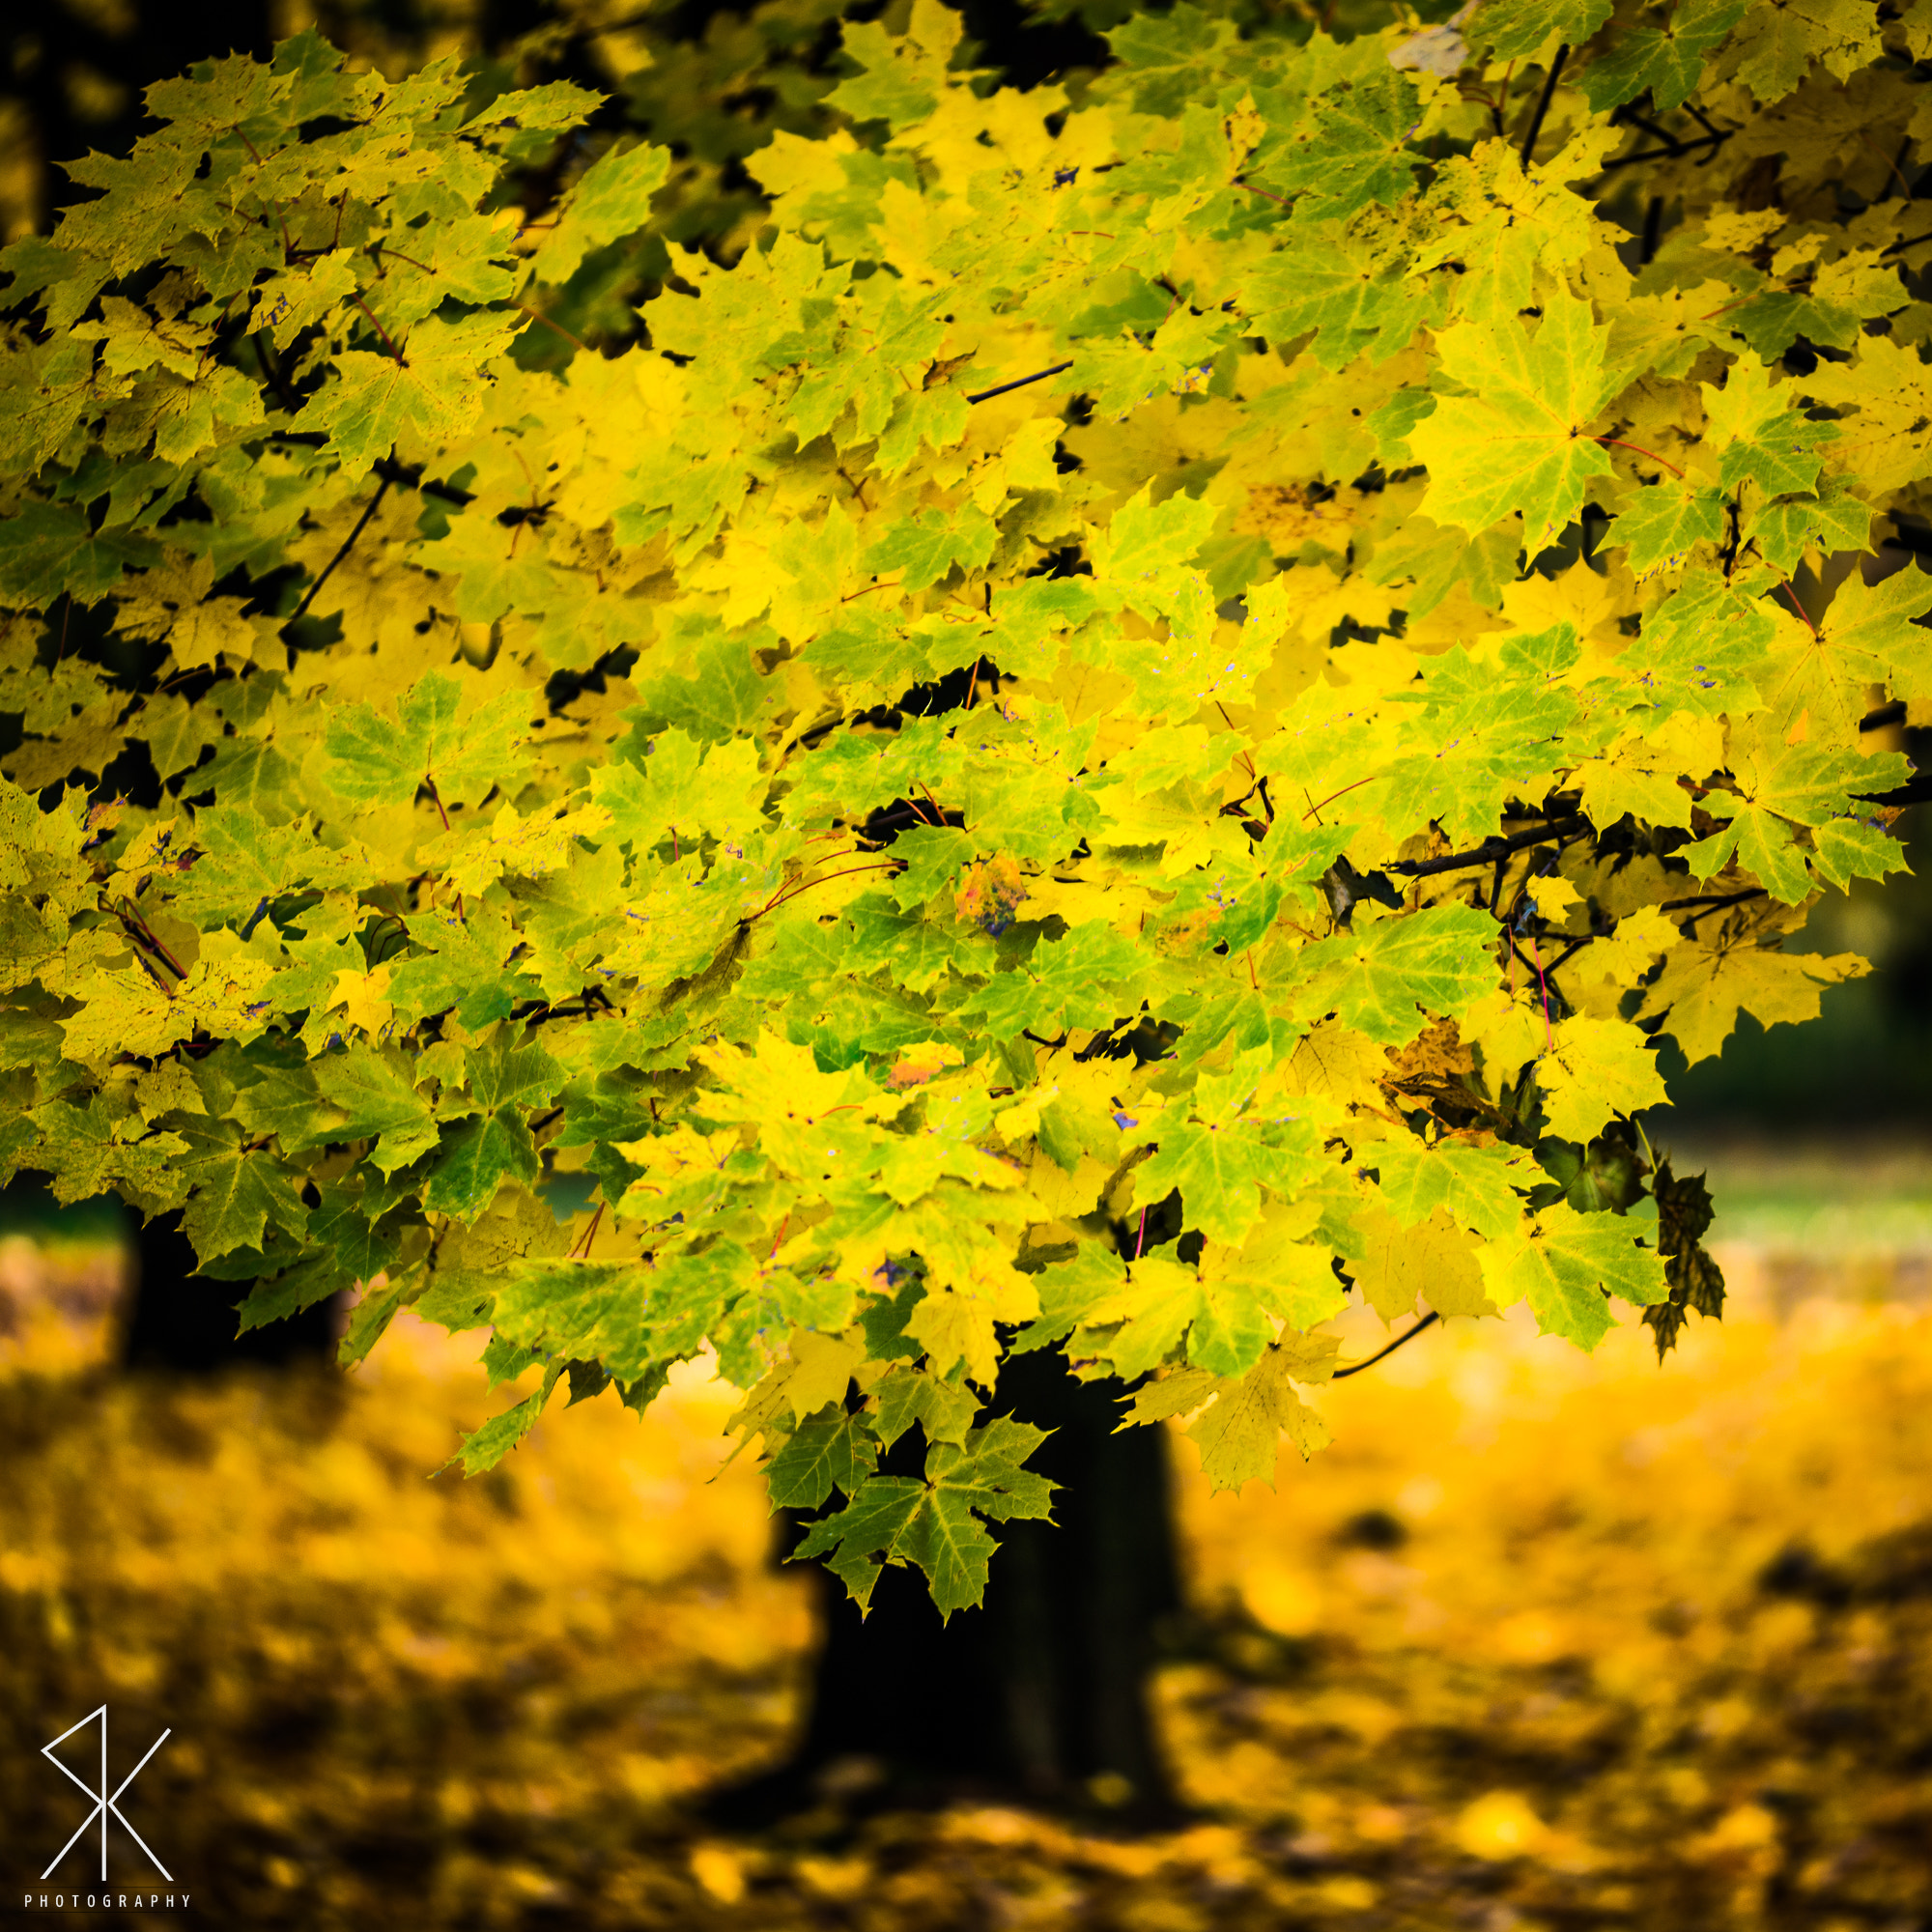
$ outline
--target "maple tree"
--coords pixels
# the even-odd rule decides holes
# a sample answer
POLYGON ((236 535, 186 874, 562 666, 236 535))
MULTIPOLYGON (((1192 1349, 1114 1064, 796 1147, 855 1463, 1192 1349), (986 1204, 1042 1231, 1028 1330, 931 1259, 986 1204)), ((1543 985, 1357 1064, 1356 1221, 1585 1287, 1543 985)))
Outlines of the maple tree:
POLYGON ((574 280, 652 230, 672 164, 661 145, 608 143, 534 215, 515 191, 596 103, 567 82, 513 92, 449 59, 391 83, 308 35, 156 85, 132 157, 72 164, 96 197, 4 251, 0 711, 18 721, 4 754, 6 1166, 172 1213, 252 1327, 358 1286, 342 1357, 362 1359, 399 1309, 490 1340, 492 1383, 541 1379, 462 1445, 472 1471, 513 1449, 559 1388, 647 1406, 678 1363, 714 1350, 780 1504, 822 1512, 803 1542, 865 1603, 884 1563, 917 1564, 945 1611, 980 1599, 997 1523, 1050 1511, 1032 1424, 986 1410, 1004 1355, 1051 1348, 1131 1389, 1129 1422, 1185 1418, 1213 1483, 1236 1487, 1327 1438, 1303 1392, 1338 1373, 1331 1319, 1357 1293, 1387 1321, 1482 1316, 1525 1300, 1545 1331, 1591 1348, 1632 1303, 1667 1346, 1688 1308, 1719 1308, 1703 1189, 1654 1155, 1635 1117, 1664 1098, 1655 1045, 1716 1054, 1739 1014, 1801 1021, 1863 961, 1781 952, 1822 888, 1894 871, 1932 587, 1870 548, 1875 519, 1918 527, 1926 388, 1906 147, 1921 137, 1924 9, 1491 3, 1453 21, 1262 28, 1184 6, 1113 30, 1114 65, 1079 90, 986 88, 954 65, 958 16, 922 0, 896 24, 849 24, 825 138, 780 132, 751 159, 770 213, 743 250, 679 251, 624 346, 599 354, 555 319, 574 280), (916 1428, 920 1474, 878 1467, 916 1428))

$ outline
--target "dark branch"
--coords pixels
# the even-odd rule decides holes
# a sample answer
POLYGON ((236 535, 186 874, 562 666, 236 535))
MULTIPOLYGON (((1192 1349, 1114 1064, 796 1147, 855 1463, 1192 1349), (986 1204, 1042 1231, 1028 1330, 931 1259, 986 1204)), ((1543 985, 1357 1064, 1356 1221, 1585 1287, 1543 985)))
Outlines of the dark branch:
POLYGON ((1503 859, 1517 851, 1554 839, 1562 842, 1587 827, 1584 819, 1572 817, 1534 831, 1517 834, 1507 838, 1493 837, 1472 851, 1428 860, 1390 863, 1381 869, 1410 877, 1430 876, 1503 859))
POLYGON ((969 395, 966 399, 969 405, 975 405, 1051 377, 1071 368, 1074 364, 1069 360, 1045 370, 969 395))
POLYGON ((1549 107, 1561 73, 1571 51, 1567 43, 1558 47, 1547 74, 1545 83, 1521 145, 1520 154, 1521 164, 1526 173, 1531 165, 1534 148, 1549 107))
POLYGON ((1622 156, 1605 163, 1599 173, 1605 173, 1634 163, 1662 158, 1678 158, 1699 148, 1717 146, 1729 139, 1733 130, 1722 130, 1716 133, 1680 144, 1677 149, 1656 148, 1622 156))

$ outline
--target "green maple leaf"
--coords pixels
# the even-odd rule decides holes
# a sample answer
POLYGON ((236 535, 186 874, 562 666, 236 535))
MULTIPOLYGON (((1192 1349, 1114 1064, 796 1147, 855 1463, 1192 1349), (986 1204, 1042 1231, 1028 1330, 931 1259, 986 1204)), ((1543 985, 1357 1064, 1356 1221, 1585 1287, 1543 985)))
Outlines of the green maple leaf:
POLYGON ((673 727, 656 735, 641 768, 630 762, 608 766, 591 774, 591 798, 611 812, 611 834, 644 853, 675 837, 690 844, 706 836, 727 838, 757 823, 767 786, 761 775, 758 746, 745 738, 704 748, 684 730, 673 727))
POLYGON ((1590 305, 1560 290, 1548 298, 1533 333, 1513 318, 1493 325, 1459 322, 1436 337, 1442 369, 1467 392, 1440 398, 1435 412, 1409 429, 1409 448, 1431 472, 1421 513, 1475 534, 1520 513, 1530 549, 1539 549, 1577 515, 1591 479, 1612 473, 1608 456, 1587 432, 1618 379, 1604 374, 1607 330, 1595 325, 1590 305))
POLYGON ((1394 206, 1410 188, 1422 161, 1406 148, 1420 120, 1419 97, 1411 78, 1390 63, 1381 44, 1368 37, 1339 44, 1318 30, 1305 49, 1292 87, 1267 90, 1258 101, 1270 126, 1252 165, 1262 183, 1281 193, 1304 195, 1320 215, 1345 219, 1371 205, 1394 206))
POLYGON ((1575 48, 1589 40, 1612 12, 1612 0, 1488 0, 1475 18, 1469 37, 1472 44, 1486 47, 1494 59, 1505 62, 1528 60, 1553 39, 1575 48))
POLYGON ((982 1601, 994 1542, 980 1520, 1049 1519, 1052 1484, 1021 1467, 1045 1432, 1004 1416, 969 1433, 963 1447, 939 1442, 927 1450, 924 1480, 873 1475, 861 1483, 843 1510, 812 1524, 790 1560, 824 1554, 863 1611, 867 1607, 882 1563, 915 1563, 925 1572, 942 1619, 982 1601))
POLYGON ((361 475, 395 445, 438 444, 469 429, 481 414, 489 384, 483 366, 508 347, 522 323, 493 311, 480 311, 453 320, 428 315, 408 331, 401 355, 344 349, 333 355, 339 380, 317 390, 296 419, 299 431, 325 433, 348 475, 361 475))
POLYGON ((1187 1223, 1217 1240, 1237 1243, 1244 1239, 1260 1214, 1262 1185, 1281 1169, 1281 1151, 1265 1145, 1258 1132, 1232 1123, 1187 1122, 1161 1127, 1158 1146, 1141 1179, 1150 1200, 1160 1200, 1171 1187, 1180 1188, 1187 1223))
POLYGON ((1760 554, 1779 574, 1791 574, 1809 551, 1862 553, 1867 547, 1873 514, 1871 505, 1856 495, 1846 479, 1833 476, 1821 494, 1785 497, 1758 510, 1744 529, 1760 554))
POLYGON ((1026 1029, 1059 1031, 1067 1026, 1107 1026, 1119 1012, 1119 996, 1107 990, 1139 972, 1140 958, 1133 944, 1102 921, 1077 926, 1062 940, 1043 942, 1011 971, 993 974, 961 1009, 960 1018, 980 1019, 994 1040, 1010 1040, 1026 1029))
POLYGON ((767 1478, 773 1506, 813 1509, 822 1507, 835 1488, 849 1497, 856 1493, 862 1483, 875 1473, 879 1442, 861 1419, 832 1404, 803 1421, 768 1465, 767 1478))
POLYGON ((865 553, 864 567, 875 577, 896 571, 903 572, 898 587, 907 591, 923 589, 941 581, 955 565, 969 573, 985 567, 999 532, 989 517, 970 505, 958 512, 920 511, 894 526, 885 538, 865 553))
POLYGON ((374 882, 378 867, 357 845, 336 850, 320 842, 305 815, 286 824, 270 825, 252 805, 217 805, 197 815, 193 838, 203 856, 187 873, 165 884, 165 895, 177 914, 206 928, 225 924, 244 927, 273 901, 304 886, 355 890, 374 882))
POLYGON ((1624 500, 1605 542, 1626 546, 1629 569, 1640 579, 1662 569, 1679 567, 1698 543, 1717 543, 1723 535, 1725 525, 1723 497, 1718 490, 1678 480, 1662 478, 1624 500))
POLYGON ((1493 1240, 1478 1254, 1492 1299, 1501 1309, 1526 1298, 1544 1333, 1563 1336, 1588 1351, 1616 1324, 1606 1303, 1610 1293, 1642 1306, 1663 1301, 1669 1293, 1662 1256, 1636 1244, 1636 1231, 1626 1217, 1611 1213, 1579 1213, 1560 1203, 1542 1210, 1515 1241, 1493 1240))
POLYGON ((1441 1208, 1459 1224, 1490 1239, 1505 1238, 1518 1228, 1522 1216, 1522 1195, 1545 1179, 1531 1155, 1503 1146, 1477 1148, 1453 1144, 1430 1146, 1419 1139, 1406 1136, 1368 1144, 1361 1151, 1361 1166, 1378 1171, 1381 1199, 1406 1228, 1427 1220, 1441 1208))
POLYGON ((1329 1011, 1378 1045, 1403 1046, 1422 1033, 1428 1013, 1449 1015, 1464 1009, 1495 984, 1496 924, 1487 914, 1454 904, 1383 919, 1303 948, 1298 962, 1303 980, 1294 1000, 1297 1015, 1313 1021, 1329 1011))
POLYGON ((670 151, 663 146, 643 145, 608 151, 587 168, 554 213, 553 227, 528 262, 532 281, 560 284, 570 280, 586 254, 644 228, 651 219, 651 200, 668 177, 670 151))
POLYGON ((460 1462, 467 1477, 484 1473, 495 1466, 520 1443, 535 1425, 566 1365, 560 1361, 549 1365, 539 1391, 502 1412, 465 1438, 456 1455, 444 1466, 460 1462))
POLYGON ((156 1205, 149 1211, 160 1212, 179 1202, 185 1187, 177 1163, 192 1151, 187 1140, 169 1130, 139 1134, 140 1122, 113 1109, 104 1095, 96 1093, 83 1107, 56 1098, 33 1110, 14 1151, 32 1148, 52 1177, 54 1199, 64 1204, 86 1199, 119 1183, 156 1205))
POLYGON ((173 1129, 187 1146, 180 1159, 182 1173, 193 1186, 184 1215, 184 1230, 204 1264, 239 1248, 261 1247, 265 1230, 270 1223, 297 1238, 304 1234, 308 1217, 286 1166, 274 1154, 244 1150, 239 1126, 179 1114, 173 1117, 173 1129))
POLYGON ((496 1292, 492 1319, 497 1334, 525 1348, 602 1363, 614 1377, 628 1381, 642 1377, 659 1357, 650 1333, 650 1274, 637 1262, 583 1262, 563 1257, 539 1257, 514 1262, 496 1292))
POLYGON ((408 1165, 437 1144, 438 1131, 430 1104, 415 1088, 409 1059, 395 1047, 378 1050, 356 1040, 342 1052, 323 1055, 310 1064, 319 1093, 343 1116, 330 1129, 327 1138, 339 1140, 377 1138, 368 1159, 384 1176, 408 1165))
POLYGON ((471 1224, 488 1209, 505 1179, 533 1183, 541 1168, 527 1125, 520 1112, 503 1108, 442 1129, 440 1152, 422 1193, 425 1207, 471 1224))
POLYGON ((1594 61, 1577 83, 1597 114, 1650 91, 1655 109, 1665 113, 1680 107, 1698 88, 1708 54, 1721 43, 1747 12, 1750 0, 1680 0, 1660 27, 1639 26, 1625 32, 1604 55, 1594 61))
POLYGON ((636 726, 639 739, 664 725, 674 725, 703 744, 722 743, 759 728, 774 699, 752 658, 753 645, 771 642, 771 633, 727 632, 713 615, 684 611, 673 616, 669 638, 653 652, 648 664, 660 673, 642 682, 643 703, 622 715, 636 726))
MULTIPOLYGON (((964 1380, 942 1379, 921 1369, 894 1367, 873 1387, 867 1405, 871 1432, 881 1445, 888 1448, 917 1420, 928 1442, 945 1442, 963 1447, 980 1402, 964 1380)), ((890 1358, 895 1349, 917 1348, 910 1338, 873 1342, 871 1322, 867 1324, 867 1347, 875 1358, 890 1358)))
POLYGON ((408 804, 425 782, 433 782, 444 804, 475 801, 501 784, 507 791, 530 760, 526 746, 531 699, 520 692, 502 692, 461 718, 463 687, 456 678, 440 670, 428 672, 402 697, 393 716, 366 704, 341 705, 330 712, 325 735, 330 787, 351 802, 377 805, 408 804))
POLYGON ((404 923, 411 940, 427 951, 395 962, 384 995, 406 1022, 453 1009, 461 1025, 473 1031, 508 1017, 518 1001, 535 997, 540 989, 534 978, 507 966, 522 938, 502 909, 472 904, 462 917, 452 909, 405 916, 404 923))
POLYGON ((1759 701, 1754 678, 1761 673, 1776 632, 1775 620, 1757 593, 1769 585, 1767 574, 1727 582, 1720 575, 1691 573, 1649 616, 1618 666, 1641 690, 1667 708, 1709 717, 1753 709, 1759 701))
POLYGON ((14 509, 0 526, 0 595, 14 606, 43 611, 64 593, 93 605, 121 582, 125 570, 157 564, 161 559, 160 546, 150 537, 124 530, 94 531, 84 514, 67 505, 29 500, 14 509))

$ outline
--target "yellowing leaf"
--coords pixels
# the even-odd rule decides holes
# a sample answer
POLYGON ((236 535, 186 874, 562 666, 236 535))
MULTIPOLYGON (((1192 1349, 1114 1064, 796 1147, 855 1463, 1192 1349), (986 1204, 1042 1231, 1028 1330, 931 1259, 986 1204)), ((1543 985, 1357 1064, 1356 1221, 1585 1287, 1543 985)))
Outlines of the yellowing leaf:
POLYGON ((1352 1218, 1358 1248, 1348 1257, 1349 1269, 1368 1303, 1386 1323, 1412 1312, 1419 1294, 1438 1313, 1448 1315, 1493 1313, 1487 1299, 1476 1256, 1480 1242, 1455 1226, 1439 1207, 1424 1221, 1407 1228, 1384 1208, 1371 1203, 1352 1218))
POLYGON ((1590 479, 1612 472, 1608 457, 1587 432, 1606 398, 1604 368, 1606 332, 1595 324, 1589 304, 1561 290, 1550 297, 1533 333, 1513 318, 1493 325, 1459 322, 1437 338, 1442 367, 1470 393, 1446 397, 1408 435, 1411 451, 1430 470, 1430 485, 1420 506, 1423 514, 1477 534, 1510 515, 1522 516, 1524 540, 1536 549, 1551 540, 1578 512, 1590 479))
POLYGON ((1577 1016, 1564 1020, 1554 1028, 1554 1046, 1538 1061, 1536 1076, 1550 1132, 1560 1138, 1587 1144, 1614 1115, 1629 1115, 1665 1099, 1664 1088, 1645 1036, 1627 1022, 1577 1016))

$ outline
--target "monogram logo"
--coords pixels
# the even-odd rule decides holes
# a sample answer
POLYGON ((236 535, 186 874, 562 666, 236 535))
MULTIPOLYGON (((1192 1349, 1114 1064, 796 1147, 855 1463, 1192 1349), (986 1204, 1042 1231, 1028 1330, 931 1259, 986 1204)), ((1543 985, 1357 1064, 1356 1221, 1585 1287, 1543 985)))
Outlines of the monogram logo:
POLYGON ((165 1881, 173 1879, 120 1809, 118 1802, 172 1732, 165 1728, 140 1761, 110 1794, 108 1788, 107 1708, 104 1704, 42 1748, 42 1754, 93 1800, 96 1805, 43 1874, 43 1882, 50 1875, 98 1818, 100 1826, 100 1882, 105 1883, 107 1875, 107 1844, 109 1816, 118 1820, 165 1881), (98 1791, 54 1755, 55 1748, 98 1719, 100 1727, 100 1761, 99 1787, 98 1791))

